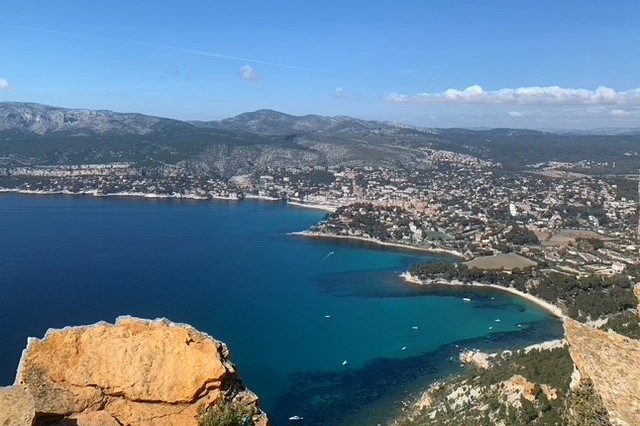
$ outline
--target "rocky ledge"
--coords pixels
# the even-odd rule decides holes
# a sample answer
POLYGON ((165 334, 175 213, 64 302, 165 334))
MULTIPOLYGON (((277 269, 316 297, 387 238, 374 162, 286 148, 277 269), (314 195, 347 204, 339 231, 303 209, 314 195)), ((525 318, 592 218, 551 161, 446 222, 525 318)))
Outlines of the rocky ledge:
POLYGON ((229 360, 229 352, 226 345, 187 325, 175 324, 165 319, 147 320, 120 316, 114 325, 102 322, 94 325, 48 331, 43 339, 30 339, 23 353, 14 386, 0 389, 0 425, 70 425, 87 426, 198 425, 198 410, 223 402, 241 407, 244 412, 251 413, 254 426, 267 426, 267 416, 258 407, 258 398, 243 386, 234 366, 229 360))
POLYGON ((640 371, 637 366, 640 358, 640 341, 628 338, 613 332, 607 332, 589 327, 569 319, 565 319, 564 326, 571 356, 580 374, 592 380, 594 388, 601 398, 613 425, 626 426, 638 425, 640 421, 640 371))

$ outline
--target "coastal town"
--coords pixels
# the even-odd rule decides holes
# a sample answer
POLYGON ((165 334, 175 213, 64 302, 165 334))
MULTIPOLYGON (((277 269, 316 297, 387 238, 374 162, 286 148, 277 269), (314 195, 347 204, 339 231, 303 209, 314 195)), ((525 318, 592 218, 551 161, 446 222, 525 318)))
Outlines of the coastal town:
POLYGON ((0 278, 0 426, 640 426, 640 60, 640 0, 568 2, 536 1, 466 2, 445 1, 225 2, 36 2, 8 0, 0 12, 0 278))
MULTIPOLYGON (((197 202, 237 203, 247 199, 324 210, 327 215, 307 229, 290 230, 303 238, 351 239, 399 250, 409 250, 444 255, 437 260, 415 265, 401 275, 408 285, 454 288, 464 293, 470 286, 498 288, 527 299, 562 320, 566 337, 555 346, 494 354, 484 353, 475 348, 460 348, 461 374, 433 384, 414 400, 408 400, 404 413, 395 424, 409 425, 436 424, 477 424, 478 418, 487 424, 512 424, 526 418, 562 422, 569 411, 575 418, 590 418, 588 407, 617 418, 634 418, 638 407, 616 391, 623 376, 609 374, 602 364, 600 347, 607 347, 608 363, 620 371, 632 369, 640 332, 637 310, 640 288, 636 283, 640 280, 638 229, 638 175, 602 173, 611 165, 585 161, 536 163, 519 170, 469 155, 425 148, 425 167, 375 167, 367 163, 336 166, 265 166, 252 173, 229 176, 197 172, 183 164, 120 162, 83 164, 6 166, 0 168, 0 192, 48 195, 182 199, 197 202), (592 379, 575 378, 571 372, 575 365, 592 379), (498 384, 496 375, 506 378, 498 384)), ((472 295, 463 297, 463 303, 475 303, 472 295)))
POLYGON ((559 422, 568 406, 582 418, 589 418, 585 405, 621 418, 633 418, 637 406, 616 403, 623 399, 616 392, 620 378, 601 368, 599 346, 611 346, 607 353, 619 353, 608 360, 622 370, 629 368, 625 360, 636 354, 640 330, 637 314, 640 272, 638 261, 638 176, 588 174, 590 167, 600 168, 603 164, 555 162, 533 164, 520 171, 504 168, 501 164, 458 153, 433 150, 429 153, 430 164, 420 169, 387 168, 358 165, 335 167, 265 167, 253 173, 228 177, 194 173, 179 165, 142 166, 125 162, 118 163, 11 167, 0 168, 0 192, 165 198, 235 202, 250 199, 288 203, 297 207, 326 210, 326 216, 308 229, 291 232, 305 237, 358 240, 404 250, 415 250, 445 255, 440 261, 417 264, 401 275, 411 285, 497 287, 530 300, 563 321, 566 342, 557 347, 507 354, 484 354, 473 349, 460 353, 460 362, 475 365, 480 358, 483 362, 464 375, 431 386, 396 424, 459 424, 460 419, 506 424, 527 417, 559 422), (597 390, 589 379, 574 379, 570 373, 573 363, 593 377, 597 390), (512 375, 497 396, 493 375, 512 375), (567 368, 560 373, 547 373, 550 365, 560 362, 567 368), (546 391, 536 393, 534 384, 541 384, 546 391), (532 369, 532 373, 522 373, 518 368, 532 369), (584 355, 573 356, 579 349, 584 355))
POLYGON ((638 261, 638 211, 636 182, 630 179, 573 173, 571 167, 584 169, 584 164, 553 163, 533 165, 522 172, 504 171, 500 164, 452 152, 432 150, 430 168, 416 171, 358 166, 331 168, 316 167, 300 168, 267 167, 252 174, 226 178, 193 174, 176 165, 145 168, 128 163, 0 168, 0 188, 5 191, 39 194, 84 194, 98 196, 132 196, 170 198, 241 200, 245 198, 257 198, 328 210, 329 215, 308 230, 309 235, 357 238, 438 252, 446 252, 465 260, 476 260, 474 265, 483 268, 510 269, 535 265, 558 272, 582 276, 591 274, 610 275, 620 273, 638 261))

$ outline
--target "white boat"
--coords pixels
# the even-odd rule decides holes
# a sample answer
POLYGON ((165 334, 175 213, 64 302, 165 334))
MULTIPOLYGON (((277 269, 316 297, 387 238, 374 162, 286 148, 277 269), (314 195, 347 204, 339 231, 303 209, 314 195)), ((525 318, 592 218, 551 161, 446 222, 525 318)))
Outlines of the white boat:
POLYGON ((493 330, 493 328, 495 327, 491 326, 490 325, 489 330, 493 330))
POLYGON ((418 330, 418 326, 413 326, 412 329, 414 330, 418 330))
POLYGON ((290 417, 287 419, 290 421, 300 421, 304 419, 304 418, 300 416, 295 415, 290 417))
POLYGON ((401 351, 404 351, 408 348, 405 346, 401 348, 401 351))
POLYGON ((327 311, 324 316, 324 318, 329 319, 331 318, 331 315, 327 312, 329 311, 327 311))
POLYGON ((471 300, 470 298, 464 297, 461 299, 466 302, 470 302, 471 300))
POLYGON ((495 319, 496 324, 497 323, 501 321, 500 319, 495 319))
POLYGON ((346 360, 345 359, 342 363, 342 366, 346 366, 348 365, 348 361, 346 360))

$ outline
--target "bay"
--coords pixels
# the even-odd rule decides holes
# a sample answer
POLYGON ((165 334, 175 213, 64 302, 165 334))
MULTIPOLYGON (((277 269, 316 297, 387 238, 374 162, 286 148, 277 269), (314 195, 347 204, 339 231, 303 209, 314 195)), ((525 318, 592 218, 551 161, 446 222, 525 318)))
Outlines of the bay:
POLYGON ((276 426, 293 414, 304 416, 307 424, 336 424, 366 415, 369 422, 377 421, 395 409, 408 390, 455 371, 460 367, 446 360, 465 346, 492 349, 509 348, 559 337, 563 333, 559 322, 535 305, 514 296, 490 290, 428 289, 408 285, 397 276, 416 262, 449 258, 399 250, 382 250, 358 243, 318 240, 287 234, 305 229, 323 217, 324 213, 278 203, 246 200, 241 202, 7 195, 0 196, 0 302, 0 385, 10 385, 28 336, 42 337, 49 327, 89 324, 104 320, 112 323, 119 314, 148 318, 165 317, 176 322, 187 323, 227 343, 244 383, 261 397, 263 407, 276 426))

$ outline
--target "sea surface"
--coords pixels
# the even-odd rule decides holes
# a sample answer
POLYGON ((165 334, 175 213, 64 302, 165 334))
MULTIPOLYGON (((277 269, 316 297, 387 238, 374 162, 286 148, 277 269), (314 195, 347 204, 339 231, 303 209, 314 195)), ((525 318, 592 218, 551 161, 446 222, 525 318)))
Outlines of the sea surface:
POLYGON ((403 401, 433 380, 460 370, 458 363, 449 361, 465 346, 493 350, 522 346, 562 336, 561 323, 528 301, 493 290, 429 289, 409 285, 397 276, 416 262, 455 259, 420 253, 376 248, 353 242, 313 239, 287 234, 305 229, 323 217, 323 212, 272 202, 245 200, 241 202, 47 196, 0 195, 0 386, 13 383, 16 368, 28 336, 42 337, 47 329, 115 320, 118 315, 131 315, 146 318, 165 317, 176 322, 187 323, 227 343, 245 385, 258 394, 274 426, 287 424, 289 415, 304 416, 306 425, 376 424, 401 409, 403 401))

